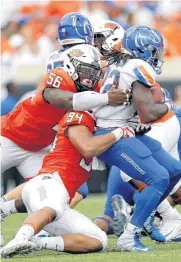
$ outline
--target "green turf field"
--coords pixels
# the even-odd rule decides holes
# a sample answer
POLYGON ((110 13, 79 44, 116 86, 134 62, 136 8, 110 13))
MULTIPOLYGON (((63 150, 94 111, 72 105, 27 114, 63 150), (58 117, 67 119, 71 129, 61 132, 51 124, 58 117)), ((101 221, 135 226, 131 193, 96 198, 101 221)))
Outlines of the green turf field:
MULTIPOLYGON (((181 243, 160 244, 156 244, 152 241, 150 241, 146 236, 144 239, 144 243, 148 244, 156 249, 156 252, 146 253, 121 253, 116 251, 116 236, 109 236, 109 248, 107 253, 98 253, 83 255, 72 255, 63 253, 59 253, 48 251, 35 252, 25 256, 17 256, 11 259, 5 260, 8 261, 33 262, 52 262, 56 261, 65 262, 93 262, 110 262, 114 261, 127 262, 133 262, 137 261, 144 262, 181 262, 181 243)), ((90 196, 80 204, 77 209, 78 210, 91 218, 102 214, 104 202, 104 196, 97 195, 95 196, 90 196)), ((22 223, 26 215, 13 215, 7 219, 3 224, 3 231, 6 243, 12 238, 18 228, 22 223)))

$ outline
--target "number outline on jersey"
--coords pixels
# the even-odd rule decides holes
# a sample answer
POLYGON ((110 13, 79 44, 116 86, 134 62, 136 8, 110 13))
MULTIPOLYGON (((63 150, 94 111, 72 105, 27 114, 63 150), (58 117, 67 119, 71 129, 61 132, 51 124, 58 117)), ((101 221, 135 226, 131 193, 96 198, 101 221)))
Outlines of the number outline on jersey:
POLYGON ((47 83, 48 84, 55 88, 60 88, 63 78, 52 72, 51 72, 48 78, 47 83))
POLYGON ((84 115, 80 113, 72 112, 70 112, 67 117, 67 118, 66 122, 70 123, 71 122, 75 119, 78 119, 78 124, 80 124, 82 120, 84 115))
POLYGON ((64 65, 64 61, 62 60, 58 60, 53 62, 48 64, 47 67, 47 72, 48 72, 59 67, 63 67, 64 65))
POLYGON ((107 80, 104 80, 103 88, 102 91, 103 89, 102 93, 106 93, 111 89, 113 85, 117 87, 115 88, 118 88, 120 80, 120 71, 116 69, 112 69, 114 70, 110 70, 106 76, 105 75, 106 79, 107 80), (109 81, 112 80, 112 83, 110 84, 106 84, 107 81, 109 81))

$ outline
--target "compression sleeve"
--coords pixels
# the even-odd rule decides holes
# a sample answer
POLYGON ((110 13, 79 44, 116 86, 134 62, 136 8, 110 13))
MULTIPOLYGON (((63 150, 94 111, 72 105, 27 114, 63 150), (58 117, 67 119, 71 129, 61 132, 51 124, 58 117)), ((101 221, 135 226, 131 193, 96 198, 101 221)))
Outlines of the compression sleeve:
POLYGON ((88 189, 87 183, 84 183, 77 191, 84 197, 82 198, 86 198, 89 192, 88 189))
POLYGON ((108 94, 101 94, 91 91, 84 91, 86 92, 79 93, 75 93, 73 96, 73 110, 79 110, 81 111, 90 110, 97 107, 107 105, 108 103, 108 94))

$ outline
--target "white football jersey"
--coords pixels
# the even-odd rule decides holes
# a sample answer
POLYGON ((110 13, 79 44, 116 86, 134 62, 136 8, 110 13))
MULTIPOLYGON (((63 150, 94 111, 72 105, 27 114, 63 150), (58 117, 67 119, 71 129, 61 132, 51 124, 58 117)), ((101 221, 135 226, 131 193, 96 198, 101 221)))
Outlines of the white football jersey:
POLYGON ((63 67, 64 61, 63 63, 64 59, 63 58, 65 50, 57 50, 53 52, 48 56, 48 58, 46 60, 46 69, 48 72, 58 67, 63 67))
MULTIPOLYGON (((111 65, 106 71, 102 87, 101 88, 101 93, 105 93, 111 88, 113 84, 118 88, 122 90, 127 90, 132 88, 132 84, 136 81, 138 81, 149 87, 153 86, 155 82, 155 73, 153 69, 149 64, 142 60, 138 59, 130 59, 125 62, 121 61, 121 62, 115 65, 111 65)), ((119 127, 126 124, 126 122, 134 117, 136 113, 136 107, 132 102, 131 105, 126 106, 120 105, 122 106, 112 106, 108 105, 100 107, 95 110, 95 116, 97 120, 97 127, 105 128, 112 127, 119 127)))

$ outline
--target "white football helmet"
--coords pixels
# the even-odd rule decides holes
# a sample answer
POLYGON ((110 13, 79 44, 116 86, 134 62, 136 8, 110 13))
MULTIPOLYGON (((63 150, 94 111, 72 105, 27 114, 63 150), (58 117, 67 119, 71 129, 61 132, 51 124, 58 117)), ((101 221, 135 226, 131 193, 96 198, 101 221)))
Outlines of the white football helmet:
POLYGON ((87 44, 82 44, 69 48, 66 52, 64 63, 64 69, 71 77, 75 83, 76 88, 80 92, 82 91, 93 90, 99 80, 100 80, 102 72, 101 63, 99 53, 95 47, 87 44))
POLYGON ((93 27, 94 33, 94 44, 99 50, 105 59, 115 55, 120 54, 122 45, 122 40, 124 36, 124 29, 118 24, 117 23, 110 20, 105 20, 98 24, 97 24, 93 27))

